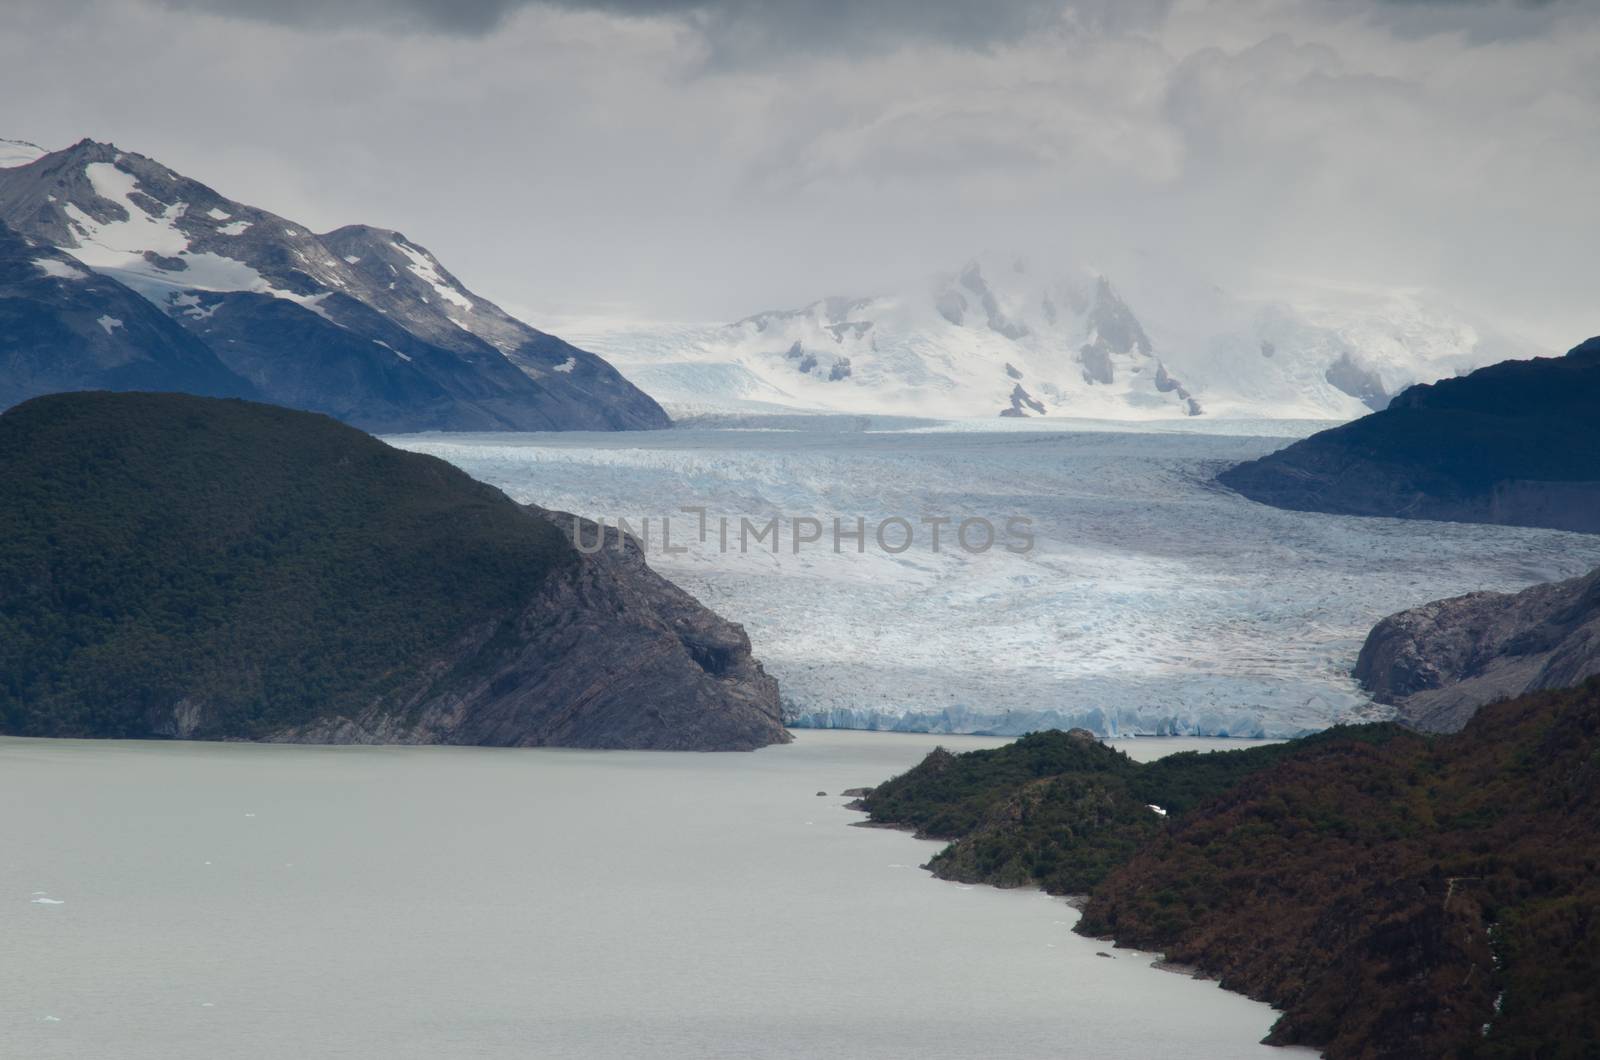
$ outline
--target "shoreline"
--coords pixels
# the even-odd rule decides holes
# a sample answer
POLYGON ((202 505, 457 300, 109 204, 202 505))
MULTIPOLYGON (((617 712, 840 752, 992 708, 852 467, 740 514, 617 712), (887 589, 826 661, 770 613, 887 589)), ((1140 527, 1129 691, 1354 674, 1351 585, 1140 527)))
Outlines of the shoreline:
MULTIPOLYGON (((1125 950, 1129 955, 1151 956, 1150 967, 1156 970, 1180 975, 1197 980, 1218 983, 1220 989, 1220 979, 1209 975, 1196 966, 1167 959, 1165 954, 1123 945, 1114 935, 1096 936, 1079 933, 1074 924, 1072 931, 1073 935, 1087 942, 1110 942, 1114 949, 1125 950)), ((939 882, 967 888, 982 887, 995 891, 1030 891, 1061 902, 1081 914, 1091 897, 1088 893, 1058 895, 1052 894, 1036 884, 1009 888, 983 882, 966 882, 944 878, 931 870, 928 862, 915 867, 939 882)), ((847 822, 848 827, 899 832, 904 833, 921 842, 949 844, 948 841, 920 834, 914 826, 867 820, 847 822)), ((867 809, 846 803, 842 808, 851 812, 866 814, 867 809)), ((1269 1003, 1236 991, 1229 991, 1263 1004, 1269 1003)), ((1273 1007, 1274 1012, 1282 1011, 1273 1007)))
MULTIPOLYGON (((1073 910, 1077 917, 1069 932, 1085 944, 1110 944, 1114 954, 1096 950, 1096 956, 1117 960, 1122 955, 1142 960, 1153 970, 1211 984, 1230 994, 1269 1007, 1275 1019, 1260 1043, 1267 1044, 1285 1011, 1263 998, 1223 986, 1220 976, 1211 975, 1196 965, 1169 959, 1164 952, 1147 950, 1125 943, 1115 935, 1091 935, 1078 931, 1084 910, 1091 898, 1090 894, 1052 894, 1036 883, 1006 888, 984 881, 964 881, 945 878, 932 870, 931 859, 915 867, 934 880, 966 889, 980 887, 997 892, 1031 892, 1060 902, 1073 910)), ((863 792, 842 808, 868 818, 847 823, 848 827, 902 832, 919 841, 948 847, 953 841, 927 836, 911 825, 872 821, 863 800, 873 789, 848 789, 863 792)), ((1308 1046, 1272 1045, 1288 1054, 1322 1055, 1321 1050, 1308 1046)), ((1276 743, 1284 741, 1268 740, 1263 743, 1276 743)))

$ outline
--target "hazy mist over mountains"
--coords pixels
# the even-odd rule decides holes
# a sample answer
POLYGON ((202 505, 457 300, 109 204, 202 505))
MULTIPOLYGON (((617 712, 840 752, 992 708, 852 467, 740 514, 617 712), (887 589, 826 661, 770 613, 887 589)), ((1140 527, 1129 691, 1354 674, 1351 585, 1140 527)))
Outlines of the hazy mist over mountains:
POLYGON ((1129 256, 1112 272, 1082 262, 1074 267, 1042 266, 1026 258, 982 255, 917 282, 864 295, 827 297, 787 308, 770 308, 725 325, 686 325, 574 318, 559 325, 568 339, 601 354, 675 414, 817 411, 967 418, 1085 417, 1112 420, 1231 419, 1350 419, 1385 406, 1411 384, 1451 377, 1491 363, 1549 353, 1524 336, 1508 336, 1481 315, 1415 290, 1325 287, 1288 290, 1275 297, 1249 297, 1157 256, 1129 256))
POLYGON ((569 316, 723 322, 833 294, 882 294, 986 252, 1068 267, 1085 260, 1115 276, 1118 255, 1155 254, 1249 298, 1348 287, 1417 292, 1472 309, 1506 332, 1555 351, 1581 338, 1593 276, 1589 244, 1600 210, 1585 183, 1600 155, 1599 10, 1587 3, 1174 0, 994 4, 659 2, 269 4, 238 0, 84 0, 67 5, 26 1, 10 5, 0 75, 9 107, 0 134, 58 149, 87 136, 127 145, 243 200, 324 231, 356 219, 399 229, 452 264, 467 285, 541 327, 569 316))

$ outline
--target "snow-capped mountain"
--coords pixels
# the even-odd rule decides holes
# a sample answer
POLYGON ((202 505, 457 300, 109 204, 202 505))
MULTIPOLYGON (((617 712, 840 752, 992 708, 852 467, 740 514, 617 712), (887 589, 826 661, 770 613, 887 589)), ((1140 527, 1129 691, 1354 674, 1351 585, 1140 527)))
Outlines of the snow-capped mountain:
POLYGON ((530 327, 467 289, 426 250, 397 232, 358 225, 320 235, 268 212, 235 201, 144 156, 90 140, 0 170, 0 219, 37 247, 54 248, 78 266, 137 292, 202 342, 267 400, 331 414, 368 429, 395 431, 433 429, 625 429, 667 426, 662 409, 599 357, 530 327))
POLYGON ((1398 390, 1501 360, 1546 352, 1499 336, 1491 327, 1409 293, 1301 289, 1270 297, 1240 297, 1172 267, 1149 265, 1112 277, 1097 269, 1075 268, 1052 274, 1020 261, 977 260, 906 292, 876 297, 822 299, 796 310, 763 312, 722 326, 578 326, 577 332, 665 405, 681 412, 803 410, 963 418, 1063 416, 1116 419, 1227 418, 1348 419, 1382 407, 1398 390))
POLYGON ((212 396, 257 397, 254 388, 222 364, 210 348, 129 288, 108 277, 98 275, 71 256, 50 247, 36 247, 0 223, 0 408, 49 392, 72 389, 181 390, 212 396))

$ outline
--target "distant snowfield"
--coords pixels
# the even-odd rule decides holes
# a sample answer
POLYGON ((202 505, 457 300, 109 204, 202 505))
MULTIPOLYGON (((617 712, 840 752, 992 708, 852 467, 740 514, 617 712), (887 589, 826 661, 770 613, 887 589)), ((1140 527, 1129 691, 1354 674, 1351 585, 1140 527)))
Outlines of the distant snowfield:
POLYGON ((29 141, 0 138, 0 168, 7 168, 29 164, 45 154, 43 149, 29 141))
POLYGON ((1552 352, 1508 333, 1435 291, 1359 287, 1293 277, 1258 277, 1259 291, 1226 291, 1203 274, 1167 262, 1126 263, 1109 273, 1080 266, 1054 269, 989 257, 885 295, 821 299, 797 309, 767 311, 727 324, 654 322, 601 317, 545 321, 565 338, 606 358, 674 415, 795 411, 942 417, 1100 418, 1149 423, 1190 418, 1349 419, 1366 413, 1411 384, 1450 377, 1490 363, 1552 352))
POLYGON ((1586 571, 1600 563, 1600 537, 1538 530, 1291 513, 1253 504, 1210 484, 1216 470, 1278 447, 1318 425, 1253 422, 1250 437, 1223 423, 1187 420, 1184 430, 1152 430, 1150 425, 1041 423, 995 432, 992 421, 939 424, 860 416, 792 420, 806 429, 721 428, 620 434, 430 435, 390 438, 394 445, 443 457, 522 501, 609 519, 653 517, 652 566, 749 631, 757 655, 779 681, 793 725, 1009 734, 1050 726, 1083 725, 1105 735, 1152 734, 1287 736, 1345 719, 1381 716, 1348 677, 1360 644, 1377 618, 1429 600, 1478 589, 1509 590, 1586 571), (687 506, 704 506, 710 516, 764 522, 776 513, 875 524, 886 518, 1029 518, 1037 541, 1031 553, 929 551, 925 534, 905 553, 833 551, 830 535, 794 554, 786 531, 780 552, 720 553, 715 530, 701 544, 687 506), (659 518, 674 513, 673 543, 683 554, 660 551, 659 518))

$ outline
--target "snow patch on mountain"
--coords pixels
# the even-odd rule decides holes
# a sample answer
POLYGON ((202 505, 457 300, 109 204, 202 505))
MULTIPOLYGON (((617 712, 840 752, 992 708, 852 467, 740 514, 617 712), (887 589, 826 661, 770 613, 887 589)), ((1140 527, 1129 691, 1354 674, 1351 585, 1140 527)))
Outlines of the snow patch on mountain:
POLYGON ((393 245, 410 260, 409 270, 418 276, 431 287, 440 298, 449 303, 469 312, 473 309, 473 302, 447 283, 440 274, 438 264, 429 254, 397 237, 393 245))
POLYGON ((138 187, 137 179, 112 163, 90 163, 83 168, 96 196, 113 204, 124 218, 101 223, 73 203, 67 203, 65 209, 77 229, 84 260, 90 260, 89 254, 100 254, 100 260, 107 261, 106 254, 139 256, 147 251, 158 254, 177 254, 189 250, 188 239, 173 222, 184 214, 187 204, 179 202, 166 206, 158 219, 131 198, 138 187))
POLYGON ((39 258, 32 263, 48 276, 59 279, 80 281, 89 279, 89 274, 73 266, 67 262, 50 258, 39 258))
POLYGON ((27 141, 21 140, 0 138, 0 168, 8 168, 30 164, 46 154, 45 150, 37 145, 27 141))
MULTIPOLYGON (((314 275, 329 286, 312 294, 276 284, 247 262, 228 255, 193 248, 194 235, 181 227, 191 205, 182 199, 163 202, 123 165, 125 156, 118 154, 112 162, 89 162, 82 168, 97 201, 95 213, 72 201, 61 205, 75 240, 74 255, 91 268, 110 274, 162 307, 193 307, 189 291, 265 293, 297 304, 331 321, 335 320, 321 304, 337 289, 349 287, 342 268, 320 247, 292 246, 289 253, 308 277, 314 275)), ((473 302, 448 287, 432 256, 396 237, 394 245, 412 261, 411 269, 449 302, 470 311, 473 302)), ((234 218, 235 212, 212 206, 202 213, 212 222, 228 221, 213 228, 218 235, 242 237, 256 222, 234 218)), ((284 234, 300 240, 311 238, 290 226, 284 226, 284 234)))
POLYGON ((141 192, 136 178, 113 163, 95 162, 83 168, 96 196, 112 207, 103 221, 71 201, 62 205, 75 237, 74 256, 93 269, 111 274, 160 305, 174 289, 276 293, 256 269, 236 259, 212 253, 191 251, 189 238, 177 225, 189 206, 180 200, 152 210, 135 198, 135 194, 154 207, 156 201, 141 192))
POLYGON ((373 342, 377 345, 391 352, 399 359, 408 363, 412 361, 411 357, 404 353, 395 349, 387 343, 381 340, 374 339, 373 342))

